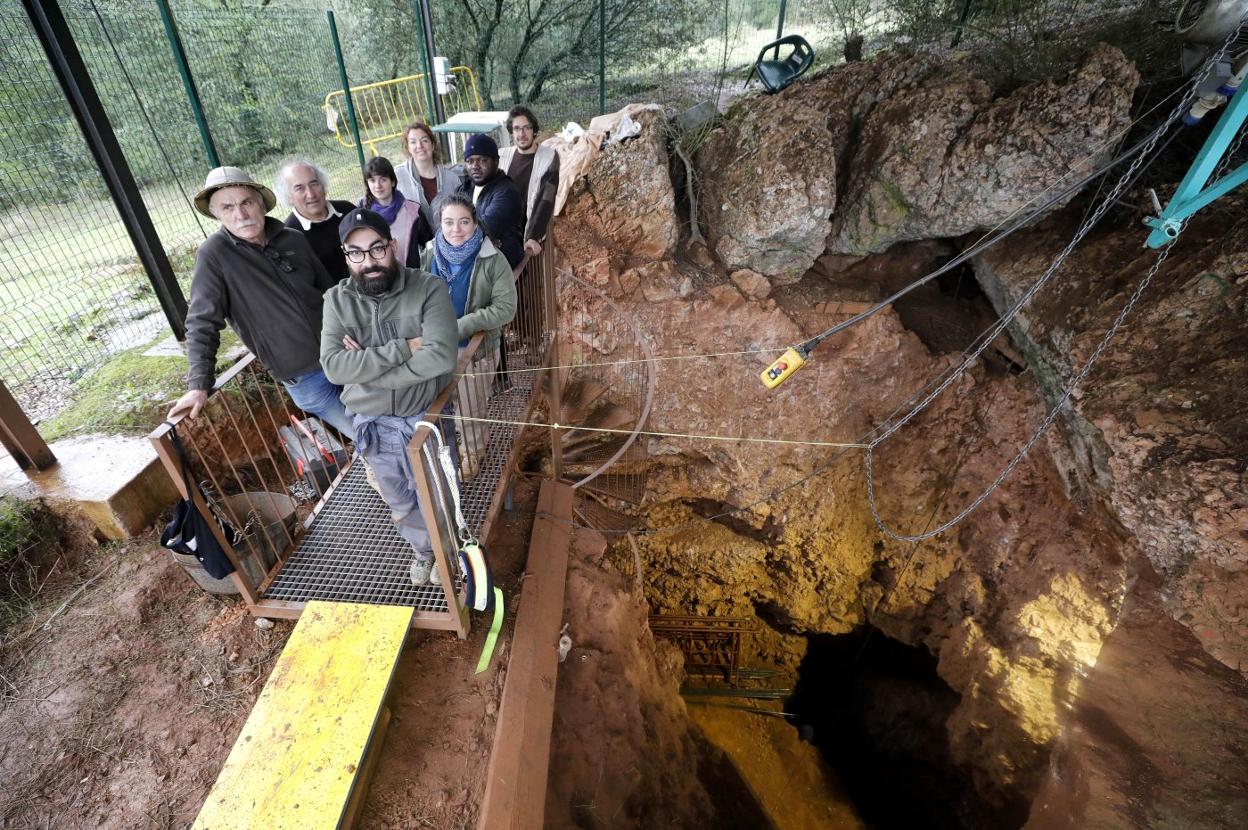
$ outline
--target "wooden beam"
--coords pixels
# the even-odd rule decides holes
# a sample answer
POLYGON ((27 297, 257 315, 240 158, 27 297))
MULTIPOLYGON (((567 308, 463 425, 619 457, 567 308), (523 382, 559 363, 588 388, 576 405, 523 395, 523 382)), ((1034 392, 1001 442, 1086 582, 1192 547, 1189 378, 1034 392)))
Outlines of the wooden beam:
POLYGON ((21 470, 45 470, 58 462, 56 458, 24 412, 2 382, 0 382, 0 442, 14 459, 21 470))
POLYGON ((539 830, 543 827, 558 659, 558 637, 563 614, 564 592, 571 535, 573 492, 570 486, 547 479, 543 481, 521 591, 505 685, 488 772, 478 830, 539 830))

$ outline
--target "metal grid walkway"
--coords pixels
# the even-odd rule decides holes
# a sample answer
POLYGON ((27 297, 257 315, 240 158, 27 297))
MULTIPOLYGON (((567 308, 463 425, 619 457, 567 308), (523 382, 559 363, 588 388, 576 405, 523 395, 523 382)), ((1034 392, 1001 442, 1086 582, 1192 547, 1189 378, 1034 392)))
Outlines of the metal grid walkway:
MULTIPOLYGON (((395 530, 388 507, 366 480, 364 463, 354 463, 328 499, 306 535, 263 595, 265 599, 301 602, 323 600, 413 606, 421 611, 448 612, 448 606, 441 586, 412 586, 408 573, 413 554, 410 546, 395 530)), ((509 424, 492 424, 486 454, 476 475, 462 486, 462 506, 466 521, 476 534, 480 532, 520 428, 509 424)), ((485 418, 513 421, 522 420, 532 395, 534 372, 521 372, 510 376, 507 388, 491 397, 485 418)))
POLYGON ((441 586, 429 585, 415 587, 410 582, 409 569, 413 556, 411 545, 396 532, 387 505, 367 482, 364 463, 354 463, 328 499, 306 535, 264 594, 265 599, 301 602, 323 600, 413 606, 422 611, 445 612, 449 609, 441 586))
MULTIPOLYGON (((466 521, 475 534, 479 534, 486 517, 492 499, 501 479, 517 435, 521 428, 510 424, 491 424, 485 455, 475 476, 463 484, 461 491, 462 507, 466 521)), ((485 418, 509 421, 523 420, 531 396, 534 372, 523 372, 511 376, 509 387, 493 396, 488 403, 485 418)))

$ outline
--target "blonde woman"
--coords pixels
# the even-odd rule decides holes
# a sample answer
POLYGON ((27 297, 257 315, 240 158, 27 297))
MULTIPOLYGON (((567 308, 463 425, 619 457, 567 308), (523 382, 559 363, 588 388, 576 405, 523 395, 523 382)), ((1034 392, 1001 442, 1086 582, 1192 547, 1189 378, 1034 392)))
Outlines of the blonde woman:
POLYGON ((461 174, 456 168, 439 163, 440 151, 431 128, 423 122, 413 122, 406 127, 403 134, 403 146, 407 159, 396 168, 397 188, 404 196, 418 205, 431 230, 438 227, 432 206, 438 196, 455 192, 459 187, 461 174))

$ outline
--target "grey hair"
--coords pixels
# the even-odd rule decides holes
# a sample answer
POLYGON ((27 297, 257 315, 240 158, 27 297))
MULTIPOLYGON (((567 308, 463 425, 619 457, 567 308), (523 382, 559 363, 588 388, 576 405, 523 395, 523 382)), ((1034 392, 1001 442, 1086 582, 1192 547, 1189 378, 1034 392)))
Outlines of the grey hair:
POLYGON ((288 156, 280 163, 275 177, 273 190, 281 203, 287 206, 292 206, 288 186, 285 179, 285 173, 294 166, 306 166, 313 170, 324 189, 328 193, 330 180, 328 173, 320 166, 303 156, 288 156))

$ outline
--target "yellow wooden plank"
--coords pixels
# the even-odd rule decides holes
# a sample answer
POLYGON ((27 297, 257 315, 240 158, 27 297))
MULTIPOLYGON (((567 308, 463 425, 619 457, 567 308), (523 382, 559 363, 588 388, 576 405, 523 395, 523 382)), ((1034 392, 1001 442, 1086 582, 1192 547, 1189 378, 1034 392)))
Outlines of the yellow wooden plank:
POLYGON ((309 601, 193 826, 199 830, 229 830, 250 828, 314 830, 339 827, 373 733, 414 611, 409 607, 371 605, 309 601))

